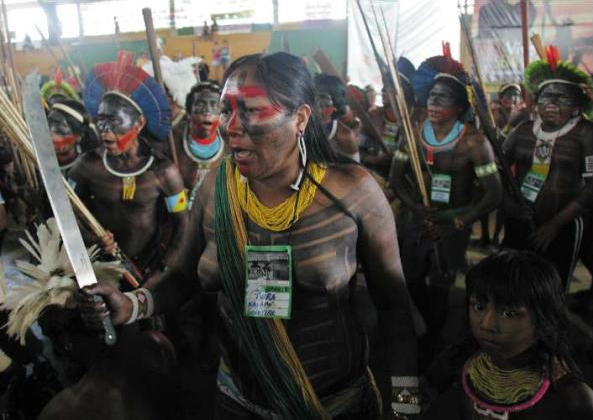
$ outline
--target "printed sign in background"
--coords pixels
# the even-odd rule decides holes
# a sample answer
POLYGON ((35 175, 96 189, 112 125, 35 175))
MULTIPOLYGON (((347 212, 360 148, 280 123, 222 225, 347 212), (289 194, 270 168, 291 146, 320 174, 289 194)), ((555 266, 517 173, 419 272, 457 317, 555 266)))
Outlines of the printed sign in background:
MULTIPOLYGON (((519 0, 476 0, 473 19, 473 36, 476 50, 485 82, 498 84, 512 81, 521 82, 523 73, 523 58, 520 4, 519 0)), ((529 22, 529 36, 537 32, 542 38, 544 43, 555 45, 559 48, 562 60, 568 60, 589 74, 593 74, 593 0, 528 0, 529 22)), ((530 60, 538 59, 534 48, 530 45, 530 60)))

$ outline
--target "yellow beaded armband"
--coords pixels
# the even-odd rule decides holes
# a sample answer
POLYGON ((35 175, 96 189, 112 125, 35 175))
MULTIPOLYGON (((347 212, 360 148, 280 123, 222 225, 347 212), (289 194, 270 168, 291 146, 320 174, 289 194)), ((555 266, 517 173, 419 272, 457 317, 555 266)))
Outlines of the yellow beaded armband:
POLYGON ((484 177, 497 173, 498 169, 495 163, 494 162, 490 162, 490 163, 476 167, 474 169, 477 176, 478 177, 484 177))
POLYGON ((409 160, 409 155, 399 150, 396 150, 394 154, 394 158, 397 160, 401 161, 405 161, 404 162, 409 160))

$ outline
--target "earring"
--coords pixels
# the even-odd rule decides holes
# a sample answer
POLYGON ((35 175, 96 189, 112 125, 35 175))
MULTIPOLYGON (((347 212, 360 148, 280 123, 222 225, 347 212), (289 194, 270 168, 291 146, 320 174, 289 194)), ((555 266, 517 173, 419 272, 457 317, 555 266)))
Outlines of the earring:
POLYGON ((307 162, 307 151, 304 137, 303 133, 300 133, 299 136, 298 141, 298 145, 301 159, 301 163, 302 167, 305 167, 307 162))
POLYGON ((299 134, 297 145, 298 144, 299 151, 301 163, 301 167, 298 175, 296 181, 292 184, 290 186, 293 190, 297 191, 300 189, 300 185, 302 181, 304 173, 304 168, 306 167, 307 159, 307 152, 303 133, 301 131, 299 134))

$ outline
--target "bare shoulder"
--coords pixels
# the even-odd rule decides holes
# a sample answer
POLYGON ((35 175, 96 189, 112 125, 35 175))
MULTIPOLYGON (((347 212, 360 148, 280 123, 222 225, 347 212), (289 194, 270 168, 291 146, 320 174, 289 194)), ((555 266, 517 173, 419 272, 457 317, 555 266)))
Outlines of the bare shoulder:
POLYGON ((69 177, 80 179, 84 177, 88 173, 93 171, 93 167, 98 165, 102 165, 101 157, 99 153, 99 149, 95 149, 84 153, 77 158, 75 163, 69 172, 69 177))
POLYGON ((465 143, 468 147, 473 148, 477 147, 479 148, 484 147, 485 144, 488 144, 488 141, 483 133, 472 124, 470 123, 466 123, 466 130, 464 136, 465 143))
POLYGON ((179 170, 172 161, 165 157, 159 156, 160 157, 155 156, 151 169, 158 180, 162 193, 166 196, 179 193, 180 191, 184 189, 182 176, 179 170))
POLYGON ((493 152, 492 147, 489 141, 483 133, 470 123, 467 123, 466 127, 466 132, 464 137, 466 150, 473 158, 474 163, 479 164, 485 163, 493 160, 493 152))
MULTIPOLYGON (((342 164, 338 165, 331 165, 322 184, 324 188, 347 207, 353 214, 358 215, 366 214, 371 209, 375 212, 383 213, 382 209, 389 210, 389 206, 386 200, 385 196, 378 183, 368 171, 360 165, 352 164, 342 164)), ((320 194, 319 203, 324 206, 330 206, 335 205, 335 202, 324 194, 320 194)))
POLYGON ((216 183, 217 178, 219 171, 219 167, 211 169, 206 176, 203 181, 198 193, 198 200, 205 205, 213 201, 214 194, 216 183))
POLYGON ((80 161, 81 163, 86 164, 98 163, 102 161, 102 153, 101 148, 98 148, 85 152, 78 157, 76 165, 78 165, 80 161))
POLYGON ((152 165, 153 171, 160 176, 167 176, 175 173, 179 173, 178 169, 171 160, 167 157, 159 154, 160 155, 153 155, 154 161, 152 165))
POLYGON ((507 138, 507 140, 517 137, 528 135, 532 134, 533 130, 533 122, 532 120, 528 120, 522 122, 515 127, 509 134, 507 138))
POLYGON ((590 142, 592 137, 593 137, 593 122, 587 119, 583 118, 582 118, 578 125, 580 131, 579 136, 580 137, 584 140, 588 142, 590 142))
POLYGON ((589 416, 593 416, 593 390, 585 383, 577 379, 571 377, 571 375, 567 375, 567 377, 559 380, 554 384, 559 394, 561 400, 563 400, 567 410, 567 412, 581 415, 588 414, 589 416))
MULTIPOLYGON (((196 227, 203 222, 205 214, 212 216, 214 211, 214 196, 218 171, 218 169, 212 169, 206 176, 195 196, 194 202, 191 209, 190 217, 196 227)), ((213 218, 209 218, 209 223, 212 223, 213 218)))
POLYGON ((328 169, 323 185, 331 192, 336 192, 338 197, 348 195, 354 191, 363 190, 367 191, 375 189, 380 190, 379 186, 369 171, 360 165, 354 164, 341 164, 339 165, 331 165, 328 169))

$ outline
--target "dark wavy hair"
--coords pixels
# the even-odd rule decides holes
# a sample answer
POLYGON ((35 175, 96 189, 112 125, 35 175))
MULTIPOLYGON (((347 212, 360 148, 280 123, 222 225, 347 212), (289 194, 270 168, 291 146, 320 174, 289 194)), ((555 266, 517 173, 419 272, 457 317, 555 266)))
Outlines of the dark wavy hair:
POLYGON ((531 314, 538 340, 536 345, 538 361, 544 366, 548 366, 548 372, 553 372, 552 365, 555 360, 566 363, 573 373, 580 376, 580 371, 573 359, 568 334, 569 325, 565 294, 559 274, 553 265, 541 256, 531 251, 503 250, 484 259, 470 270, 466 276, 467 308, 469 308, 469 299, 472 295, 481 302, 491 302, 496 305, 514 307, 525 306, 531 314))
POLYGON ((338 77, 322 73, 314 76, 314 82, 317 92, 322 93, 326 93, 331 96, 333 104, 336 109, 332 118, 338 118, 346 113, 346 109, 348 105, 346 91, 346 87, 342 81, 338 77))
POLYGON ((306 65, 301 58, 294 55, 282 52, 270 54, 254 54, 241 57, 231 63, 224 75, 223 85, 231 74, 241 68, 249 67, 254 69, 254 77, 264 86, 271 101, 275 104, 283 107, 290 112, 295 112, 301 105, 306 104, 310 106, 312 113, 304 133, 308 156, 311 161, 324 164, 335 163, 351 163, 351 161, 340 156, 333 150, 323 131, 321 123, 316 111, 316 91, 313 78, 306 65))
POLYGON ((191 108, 193 103, 194 95, 199 92, 206 90, 208 90, 219 95, 220 97, 221 91, 220 86, 216 83, 208 81, 200 82, 194 85, 189 92, 186 97, 185 104, 185 108, 187 115, 191 114, 191 108))

